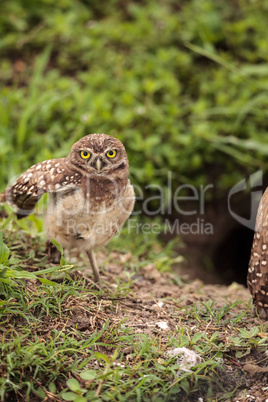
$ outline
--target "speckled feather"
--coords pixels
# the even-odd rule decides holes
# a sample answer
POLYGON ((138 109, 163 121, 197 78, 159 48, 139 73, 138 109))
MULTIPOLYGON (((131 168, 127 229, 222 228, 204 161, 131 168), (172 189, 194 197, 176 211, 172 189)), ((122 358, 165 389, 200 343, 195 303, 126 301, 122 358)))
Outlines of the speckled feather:
POLYGON ((78 187, 81 183, 81 173, 72 170, 68 164, 65 158, 48 160, 34 165, 21 175, 12 186, 8 187, 1 195, 0 200, 2 202, 6 202, 13 206, 17 209, 17 215, 19 219, 32 213, 35 205, 44 193, 49 192, 53 193, 61 191, 67 191, 78 187))
POLYGON ((73 145, 69 155, 65 158, 49 160, 36 164, 21 175, 14 184, 7 188, 0 196, 0 202, 6 202, 15 207, 19 218, 29 215, 33 210, 34 206, 44 193, 50 193, 49 203, 45 216, 45 226, 48 238, 53 238, 60 242, 66 249, 90 250, 95 247, 106 243, 119 229, 132 212, 135 200, 134 191, 128 180, 128 161, 126 152, 122 143, 117 139, 104 134, 92 134, 82 138, 73 145), (108 153, 115 150, 115 156, 109 158, 108 153), (89 156, 86 158, 81 157, 84 152, 89 156), (99 233, 101 228, 104 233, 99 233))
POLYGON ((260 203, 257 215, 254 238, 251 253, 248 271, 247 281, 248 287, 253 298, 253 301, 256 306, 257 310, 261 317, 268 319, 268 189, 266 189, 260 203))
POLYGON ((52 193, 67 192, 80 187, 84 187, 85 197, 87 196, 86 191, 88 191, 88 178, 96 177, 90 181, 90 197, 93 197, 97 194, 98 201, 116 196, 109 191, 109 187, 114 188, 114 183, 116 183, 118 189, 126 186, 128 181, 127 177, 128 171, 128 162, 123 144, 117 139, 104 134, 92 134, 82 138, 72 146, 71 153, 65 158, 48 160, 34 165, 25 172, 17 179, 15 183, 5 190, 0 196, 0 203, 6 202, 13 206, 17 211, 18 218, 22 218, 32 213, 35 206, 38 201, 44 193, 52 193), (110 171, 107 171, 105 177, 98 176, 97 178, 94 171, 86 171, 84 164, 78 154, 80 150, 88 150, 97 154, 117 145, 122 157, 122 165, 120 165, 114 170, 112 165, 110 171))
POLYGON ((64 249, 77 254, 83 252, 87 255, 94 274, 95 281, 99 281, 99 272, 93 249, 106 244, 118 231, 131 214, 135 201, 134 190, 128 179, 129 166, 126 152, 122 143, 117 139, 104 134, 92 134, 82 138, 72 146, 71 152, 66 158, 49 160, 34 165, 19 177, 16 182, 0 194, 0 202, 6 202, 15 207, 19 218, 29 215, 33 210, 35 205, 44 193, 50 193, 49 201, 44 220, 46 233, 49 241, 52 237, 61 244, 64 249))

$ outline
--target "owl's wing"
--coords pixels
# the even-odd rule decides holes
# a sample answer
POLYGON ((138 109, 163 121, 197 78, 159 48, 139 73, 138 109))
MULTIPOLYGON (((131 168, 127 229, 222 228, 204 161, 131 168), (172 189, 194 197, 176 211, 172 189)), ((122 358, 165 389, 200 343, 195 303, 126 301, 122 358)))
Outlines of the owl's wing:
POLYGON ((258 210, 255 229, 255 233, 251 253, 248 271, 247 281, 248 287, 253 298, 253 300, 260 315, 268 318, 268 188, 267 188, 261 200, 258 210))
POLYGON ((0 196, 0 202, 6 202, 15 207, 18 218, 22 218, 32 213, 35 205, 44 193, 54 193, 72 190, 79 187, 81 182, 81 176, 79 172, 75 172, 70 170, 65 162, 65 158, 50 160, 34 165, 21 175, 14 184, 7 188, 0 196))

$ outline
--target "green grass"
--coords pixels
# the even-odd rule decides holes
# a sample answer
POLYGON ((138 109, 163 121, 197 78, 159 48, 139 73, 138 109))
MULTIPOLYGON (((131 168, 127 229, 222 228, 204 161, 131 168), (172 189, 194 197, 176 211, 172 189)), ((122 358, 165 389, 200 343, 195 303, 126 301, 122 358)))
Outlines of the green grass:
MULTIPOLYGON (((156 262, 164 256, 171 262, 175 259, 171 246, 165 249, 154 237, 154 248, 158 247, 159 255, 153 258, 151 251, 145 252, 143 235, 136 235, 131 251, 131 259, 120 263, 120 255, 124 256, 125 235, 121 237, 121 243, 117 238, 108 248, 114 252, 109 252, 101 267, 105 276, 105 270, 114 264, 122 268, 120 275, 111 277, 99 289, 88 279, 69 266, 52 266, 47 264, 43 243, 43 234, 31 237, 26 230, 16 230, 16 223, 12 222, 4 233, 10 248, 0 241, 0 278, 1 366, 0 394, 1 400, 15 394, 19 400, 32 400, 33 396, 41 399, 84 401, 159 401, 188 400, 193 395, 201 395, 214 400, 224 400, 230 393, 234 395, 236 388, 223 383, 229 361, 241 359, 255 351, 264 352, 267 347, 267 325, 260 324, 248 327, 244 324, 252 318, 251 305, 238 300, 219 303, 205 298, 203 301, 187 302, 189 298, 182 288, 178 288, 178 297, 164 297, 164 312, 160 313, 153 309, 154 297, 152 303, 138 299, 135 289, 146 266, 156 262), (181 372, 176 358, 168 358, 166 352, 177 347, 186 347, 197 352, 203 360, 188 372, 181 372), (157 329, 155 322, 164 320, 169 324, 168 332, 157 329), (116 244, 120 244, 122 248, 115 253, 116 244)), ((236 372, 237 388, 241 383, 243 376, 241 369, 240 376, 236 372)), ((169 272, 167 279, 172 284, 175 280, 169 272)), ((203 292, 196 290, 197 299, 203 292)))

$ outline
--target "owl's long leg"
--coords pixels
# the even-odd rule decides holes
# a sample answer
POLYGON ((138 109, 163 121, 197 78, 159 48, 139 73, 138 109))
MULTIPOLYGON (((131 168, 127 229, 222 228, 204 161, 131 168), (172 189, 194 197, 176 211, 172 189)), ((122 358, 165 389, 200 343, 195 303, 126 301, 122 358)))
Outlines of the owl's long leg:
POLYGON ((99 275, 99 271, 98 266, 95 255, 93 251, 94 250, 89 250, 91 251, 86 251, 86 253, 88 257, 89 261, 93 271, 95 282, 99 282, 100 278, 99 275))

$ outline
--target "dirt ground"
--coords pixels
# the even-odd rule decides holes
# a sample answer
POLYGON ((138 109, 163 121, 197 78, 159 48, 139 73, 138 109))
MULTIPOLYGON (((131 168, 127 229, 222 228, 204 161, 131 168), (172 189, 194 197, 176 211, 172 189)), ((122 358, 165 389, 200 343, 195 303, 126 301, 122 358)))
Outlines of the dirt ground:
MULTIPOLYGON (((224 341, 225 337, 236 336, 238 329, 242 328, 249 331, 253 327, 261 325, 252 307, 248 309, 251 299, 248 289, 235 283, 229 286, 214 285, 206 285, 199 280, 180 286, 174 283, 172 273, 161 274, 153 265, 148 265, 141 270, 141 274, 136 277, 131 288, 132 292, 124 299, 117 303, 114 316, 111 316, 110 306, 112 301, 108 299, 100 302, 107 305, 107 316, 114 321, 126 319, 125 325, 135 329, 135 333, 145 333, 151 336, 161 336, 161 341, 163 345, 167 342, 169 333, 182 326, 192 334, 203 331, 210 335, 217 330, 224 341), (221 309, 227 302, 234 302, 238 299, 242 302, 233 308, 230 313, 226 313, 225 318, 230 314, 237 317, 243 308, 248 310, 247 318, 239 321, 235 329, 230 325, 215 324, 213 320, 205 324, 187 316, 188 306, 198 306, 214 300, 213 309, 221 309), (166 329, 161 328, 162 324, 158 323, 166 323, 166 329), (178 316, 178 305, 180 312, 178 316)), ((233 350, 226 354, 223 360, 221 378, 221 382, 215 390, 215 400, 230 400, 238 402, 268 402, 268 352, 255 350, 238 359, 233 350), (228 399, 221 399, 222 391, 232 391, 236 389, 235 397, 228 399)), ((113 284, 116 278, 124 275, 121 264, 110 265, 108 270, 102 272, 102 280, 113 284)), ((201 402, 206 392, 200 389, 199 393, 190 398, 186 397, 185 401, 196 401, 201 402)), ((129 256, 116 254, 112 260, 124 262, 129 256)), ((131 351, 126 351, 126 359, 131 359, 131 351)), ((78 313, 73 325, 77 325, 79 318, 78 313)), ((262 332, 261 337, 266 337, 268 334, 262 332)), ((83 325, 83 320, 81 316, 81 325, 83 325)))
MULTIPOLYGON (((182 327, 191 337, 198 332, 203 332, 210 336, 217 331, 222 342, 226 345, 229 337, 236 337, 240 328, 249 331, 254 327, 259 326, 260 322, 250 305, 251 297, 248 290, 241 285, 235 284, 228 286, 214 285, 206 285, 199 280, 183 283, 176 283, 173 273, 160 273, 153 264, 141 268, 138 274, 132 278, 130 286, 122 297, 113 299, 111 290, 117 288, 116 280, 121 277, 121 284, 130 282, 123 264, 130 259, 132 255, 113 253, 108 267, 101 272, 101 286, 108 291, 100 297, 91 294, 85 302, 81 303, 79 299, 68 299, 68 305, 62 308, 70 312, 66 322, 66 317, 44 321, 38 331, 39 339, 48 337, 51 330, 56 328, 60 331, 67 331, 71 328, 75 328, 90 335, 97 328, 101 328, 108 319, 112 326, 117 326, 121 321, 135 333, 147 334, 161 342, 164 351, 171 334, 176 334, 182 327), (238 298, 240 302, 224 314, 224 319, 217 323, 215 319, 202 319, 202 305, 214 302, 211 308, 214 311, 218 311, 229 302, 235 302, 238 298), (242 311, 247 311, 246 317, 238 321, 234 328, 232 319, 242 311), (89 315, 82 303, 87 303, 93 308, 95 313, 89 315), (195 318, 193 312, 195 306, 201 319, 195 318)), ((227 350, 222 361, 218 384, 215 384, 211 399, 207 399, 207 388, 201 389, 190 397, 180 395, 178 401, 201 402, 210 401, 261 402, 268 401, 268 354, 266 350, 256 348, 252 348, 249 352, 243 353, 239 359, 234 350, 227 350), (232 393, 235 389, 235 397, 225 398, 228 392, 232 393)), ((70 275, 80 275, 88 281, 89 286, 92 286, 91 271, 81 269, 81 271, 75 271, 70 275)), ((131 347, 123 351, 126 361, 131 361, 132 355, 131 347)), ((263 332, 258 335, 262 338, 268 337, 268 328, 267 323, 263 323, 263 332)), ((106 254, 98 253, 98 259, 101 266, 105 265, 106 254)), ((28 286, 35 288, 35 281, 29 281, 28 286)), ((11 325, 23 325, 23 322, 15 322, 11 325)), ((98 350, 109 355, 109 350, 98 350)))

